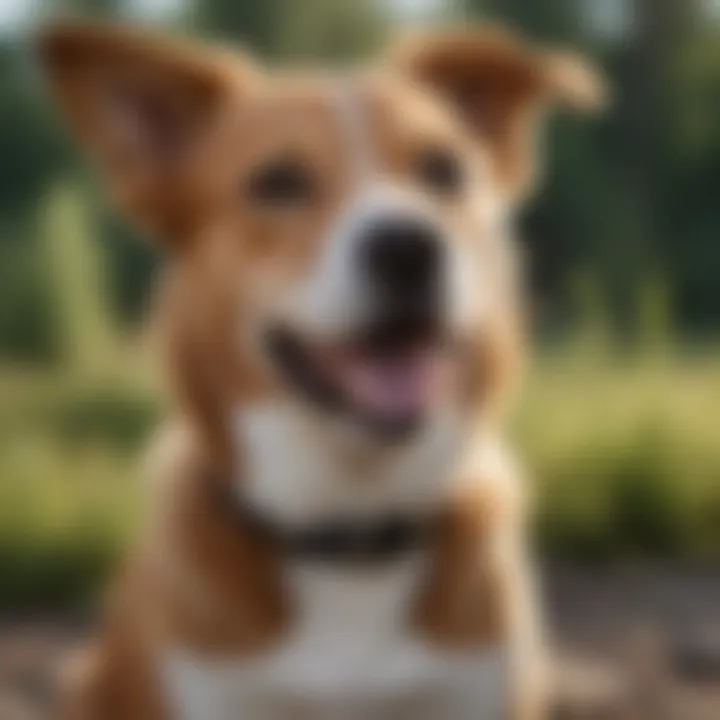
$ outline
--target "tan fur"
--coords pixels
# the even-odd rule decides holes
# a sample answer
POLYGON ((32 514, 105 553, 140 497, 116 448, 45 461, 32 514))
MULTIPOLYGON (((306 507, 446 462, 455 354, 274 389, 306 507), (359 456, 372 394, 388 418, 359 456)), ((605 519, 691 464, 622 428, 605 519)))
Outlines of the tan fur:
POLYGON ((534 46, 512 34, 494 29, 470 29, 438 35, 432 34, 410 37, 397 48, 395 60, 413 77, 436 88, 454 104, 475 130, 493 148, 492 157, 496 175, 514 197, 526 194, 532 181, 535 168, 535 131, 540 114, 550 106, 560 103, 584 111, 596 109, 603 103, 606 92, 599 77, 578 57, 571 54, 554 52, 534 46))
MULTIPOLYGON (((335 80, 320 76, 267 75, 247 60, 162 39, 128 29, 62 27, 49 30, 41 39, 41 51, 54 92, 74 128, 100 166, 123 210, 163 244, 169 256, 156 307, 163 343, 180 402, 178 427, 164 446, 153 472, 158 486, 150 522, 113 591, 106 626, 71 678, 62 720, 156 720, 167 717, 159 688, 156 653, 163 644, 177 644, 211 656, 253 654, 281 640, 292 621, 292 610, 280 587, 277 552, 212 503, 212 483, 224 483, 242 462, 228 432, 232 408, 283 394, 286 390, 256 348, 254 331, 273 301, 305 278, 317 260, 323 232, 344 200, 356 190, 342 134, 328 98, 335 80), (255 210, 239 191, 259 161, 287 152, 310 162, 323 183, 324 199, 311 211, 272 217, 255 210), (126 93, 153 99, 148 109, 174 142, 168 149, 152 135, 111 125, 105 103, 127 102, 126 93)), ((419 150, 430 144, 450 145, 480 169, 489 157, 495 180, 517 191, 529 178, 531 119, 552 95, 588 100, 587 78, 571 63, 502 36, 461 35, 419 40, 397 52, 392 67, 361 72, 355 79, 368 120, 378 167, 387 177, 408 177, 419 150), (453 117, 427 88, 462 103, 462 113, 453 117)), ((430 640, 445 646, 493 644, 512 635, 532 671, 522 672, 528 695, 518 686, 518 718, 540 717, 541 686, 536 674, 533 603, 522 546, 523 493, 512 470, 499 465, 489 478, 471 464, 462 470, 463 492, 448 500, 443 524, 436 541, 433 570, 417 606, 415 625, 430 640)), ((517 373, 522 331, 515 288, 511 282, 482 335, 468 350, 464 408, 468 423, 498 422, 489 409, 500 405, 517 373)), ((444 214, 465 237, 476 237, 475 220, 464 205, 443 207, 444 214)))

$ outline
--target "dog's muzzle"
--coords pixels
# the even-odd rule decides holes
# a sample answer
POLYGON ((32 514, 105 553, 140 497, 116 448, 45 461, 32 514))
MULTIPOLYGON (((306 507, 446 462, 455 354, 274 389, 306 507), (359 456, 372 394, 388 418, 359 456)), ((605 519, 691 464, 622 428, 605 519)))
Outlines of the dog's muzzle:
MULTIPOLYGON (((448 243, 442 231, 432 218, 413 208, 387 205, 355 218, 344 226, 336 247, 345 249, 340 266, 346 268, 344 292, 326 295, 326 303, 353 297, 353 289, 361 288, 362 310, 350 303, 346 309, 346 323, 335 332, 321 337, 303 331, 301 323, 277 323, 268 335, 268 350, 286 380, 307 398, 329 410, 345 415, 388 438, 402 438, 421 425, 447 393, 456 363, 448 305, 448 243)), ((324 309, 341 313, 343 307, 324 309)), ((337 292, 341 286, 336 282, 333 286, 337 292)))

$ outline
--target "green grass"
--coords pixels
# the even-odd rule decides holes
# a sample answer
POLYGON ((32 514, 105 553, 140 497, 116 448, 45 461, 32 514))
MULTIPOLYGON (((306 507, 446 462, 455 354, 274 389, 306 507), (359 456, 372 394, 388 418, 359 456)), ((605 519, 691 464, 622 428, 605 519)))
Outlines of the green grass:
MULTIPOLYGON (((709 355, 680 358, 647 356, 622 360, 565 349, 539 358, 527 382, 515 431, 538 492, 538 538, 546 553, 554 557, 611 560, 654 557, 688 559, 716 558, 720 552, 720 430, 717 425, 717 409, 720 405, 720 355, 709 355)), ((0 373, 0 608, 22 609, 37 606, 81 603, 100 583, 132 532, 141 504, 140 450, 159 414, 155 399, 144 384, 129 376, 90 379, 9 369, 0 373)))
POLYGON ((140 487, 139 457, 143 440, 158 418, 157 403, 140 384, 121 378, 89 381, 35 373, 7 372, 0 374, 0 572, 0 608, 24 609, 49 603, 55 606, 83 602, 95 589, 123 547, 139 510, 140 487))
POLYGON ((713 356, 612 359, 585 361, 570 354, 546 358, 539 363, 526 390, 518 430, 519 440, 537 484, 539 538, 549 555, 587 558, 668 557, 702 559, 720 555, 720 428, 716 425, 720 403, 720 358, 713 356))

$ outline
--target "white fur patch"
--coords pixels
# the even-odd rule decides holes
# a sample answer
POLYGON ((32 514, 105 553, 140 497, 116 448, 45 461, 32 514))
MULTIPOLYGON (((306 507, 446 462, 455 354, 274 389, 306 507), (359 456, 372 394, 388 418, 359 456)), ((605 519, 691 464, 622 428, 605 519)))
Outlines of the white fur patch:
POLYGON ((288 568, 287 583, 296 603, 297 615, 295 630, 281 647, 266 655, 244 660, 225 661, 205 659, 177 650, 169 653, 164 666, 168 694, 181 720, 379 720, 501 720, 507 688, 507 655, 499 649, 463 654, 437 653, 410 635, 406 622, 424 567, 423 557, 406 558, 383 568, 363 571, 298 564, 288 568))
POLYGON ((351 167, 358 186, 371 181, 375 170, 375 159, 366 116, 363 110, 362 99, 358 88, 350 82, 341 80, 338 84, 335 95, 336 106, 340 123, 346 135, 347 147, 351 155, 351 167))
POLYGON ((448 495, 448 483, 453 476, 452 465, 462 446, 464 433, 460 419, 448 411, 440 413, 412 440, 395 448, 383 449, 373 445, 371 458, 352 458, 344 443, 336 444, 327 434, 329 429, 312 424, 307 410, 288 401, 277 401, 239 410, 234 420, 236 437, 243 459, 242 476, 238 482, 238 492, 258 509, 279 521, 291 525, 306 524, 327 518, 372 516, 388 512, 419 513, 434 509, 448 495))

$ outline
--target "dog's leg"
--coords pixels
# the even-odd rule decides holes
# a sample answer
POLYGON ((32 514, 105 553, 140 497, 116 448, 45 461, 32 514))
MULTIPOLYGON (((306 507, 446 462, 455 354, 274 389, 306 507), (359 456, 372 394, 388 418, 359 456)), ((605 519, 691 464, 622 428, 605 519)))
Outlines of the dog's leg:
POLYGON ((437 547, 435 565, 419 607, 420 628, 432 640, 446 646, 475 646, 481 649, 506 648, 509 652, 508 687, 511 720, 540 720, 546 716, 546 700, 547 690, 544 634, 539 600, 525 537, 527 492, 519 473, 509 466, 495 462, 488 472, 486 463, 471 466, 463 485, 468 489, 458 496, 437 547))
POLYGON ((147 658, 124 643, 117 643, 102 637, 97 643, 78 652, 62 670, 59 680, 59 701, 55 716, 59 720, 167 720, 147 658))
POLYGON ((509 625, 512 669, 512 679, 510 720, 545 720, 549 711, 549 663, 539 595, 532 562, 527 559, 527 554, 521 546, 511 552, 507 568, 509 575, 509 591, 506 598, 510 603, 508 621, 509 625))

